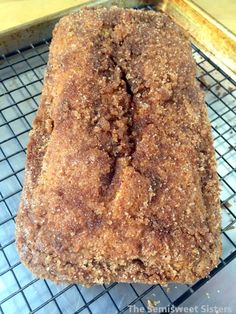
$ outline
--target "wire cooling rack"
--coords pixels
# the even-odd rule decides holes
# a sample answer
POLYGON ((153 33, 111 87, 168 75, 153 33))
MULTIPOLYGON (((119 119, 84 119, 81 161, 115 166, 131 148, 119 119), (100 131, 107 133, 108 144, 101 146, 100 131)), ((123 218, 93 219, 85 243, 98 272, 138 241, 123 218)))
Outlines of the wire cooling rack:
POLYGON ((235 151, 236 137, 236 83, 210 60, 197 48, 193 46, 193 54, 199 67, 197 77, 201 85, 206 91, 206 101, 211 122, 215 148, 218 164, 218 172, 221 182, 222 228, 223 253, 218 267, 211 272, 210 276, 191 285, 171 284, 167 286, 154 285, 126 284, 97 285, 91 288, 85 288, 79 285, 55 285, 50 281, 37 279, 20 263, 15 246, 15 219, 22 187, 27 144, 29 131, 38 106, 42 85, 43 75, 48 57, 49 41, 46 40, 0 57, 0 314, 48 313, 52 314, 63 313, 91 313, 96 314, 131 313, 131 306, 142 307, 147 313, 152 302, 162 307, 164 311, 180 305, 236 257, 236 208, 235 173, 236 155, 235 151))

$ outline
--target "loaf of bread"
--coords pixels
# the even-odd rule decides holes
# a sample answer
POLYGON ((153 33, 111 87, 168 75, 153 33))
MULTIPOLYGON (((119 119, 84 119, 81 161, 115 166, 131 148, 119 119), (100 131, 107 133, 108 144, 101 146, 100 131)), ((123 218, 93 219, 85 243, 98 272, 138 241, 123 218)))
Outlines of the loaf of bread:
POLYGON ((164 283, 172 282, 189 283, 205 276, 217 265, 221 253, 220 226, 219 190, 211 131, 203 96, 195 79, 196 69, 187 35, 164 14, 127 9, 109 8, 86 9, 62 18, 55 28, 53 36, 40 106, 31 131, 28 145, 24 187, 17 219, 17 245, 21 261, 37 276, 58 282, 79 283, 87 285, 98 283, 121 282, 164 283))

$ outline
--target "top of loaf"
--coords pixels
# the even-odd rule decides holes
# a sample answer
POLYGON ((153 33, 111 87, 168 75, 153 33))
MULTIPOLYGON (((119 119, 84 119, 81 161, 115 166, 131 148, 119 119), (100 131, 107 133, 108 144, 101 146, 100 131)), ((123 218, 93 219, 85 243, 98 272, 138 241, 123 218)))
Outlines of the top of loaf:
POLYGON ((40 108, 35 119, 28 149, 25 185, 17 225, 18 245, 22 259, 38 275, 58 281, 89 283, 119 281, 137 281, 155 283, 172 281, 189 282, 206 275, 217 262, 220 250, 219 238, 218 183, 215 168, 215 161, 211 135, 202 93, 195 79, 196 67, 192 57, 190 44, 185 33, 166 14, 114 8, 85 9, 61 19, 54 30, 40 108))

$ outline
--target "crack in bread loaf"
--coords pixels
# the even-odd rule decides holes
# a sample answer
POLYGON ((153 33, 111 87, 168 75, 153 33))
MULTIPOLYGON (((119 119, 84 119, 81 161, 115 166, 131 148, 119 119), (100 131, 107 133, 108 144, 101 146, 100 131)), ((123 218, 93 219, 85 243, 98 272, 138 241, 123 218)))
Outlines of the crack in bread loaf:
POLYGON ((42 278, 48 278, 57 282, 77 282, 87 285, 117 281, 124 282, 163 283, 172 282, 189 283, 205 276, 216 266, 221 253, 220 228, 219 190, 211 131, 202 93, 195 79, 196 66, 192 58, 190 45, 185 33, 163 13, 108 8, 85 9, 61 19, 54 30, 40 106, 33 125, 27 150, 27 161, 24 186, 17 221, 17 246, 22 261, 33 273, 42 278))

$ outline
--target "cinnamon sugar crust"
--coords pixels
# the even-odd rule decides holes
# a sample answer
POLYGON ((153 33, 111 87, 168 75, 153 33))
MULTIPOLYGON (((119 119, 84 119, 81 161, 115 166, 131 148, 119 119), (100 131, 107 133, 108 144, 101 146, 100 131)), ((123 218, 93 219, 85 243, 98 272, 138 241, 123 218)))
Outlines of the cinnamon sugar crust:
POLYGON ((189 41, 185 33, 163 13, 139 11, 114 7, 109 9, 105 8, 86 9, 62 18, 55 28, 53 36, 40 106, 33 125, 27 150, 27 161, 24 187, 17 219, 17 245, 21 260, 37 276, 59 282, 76 282, 88 285, 97 283, 122 282, 163 283, 174 282, 189 283, 205 276, 217 265, 221 253, 220 226, 219 190, 211 131, 203 96, 195 79, 196 66, 193 60, 189 41))

